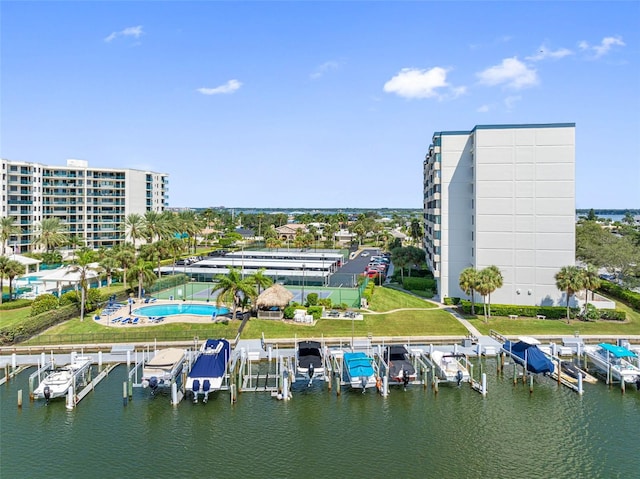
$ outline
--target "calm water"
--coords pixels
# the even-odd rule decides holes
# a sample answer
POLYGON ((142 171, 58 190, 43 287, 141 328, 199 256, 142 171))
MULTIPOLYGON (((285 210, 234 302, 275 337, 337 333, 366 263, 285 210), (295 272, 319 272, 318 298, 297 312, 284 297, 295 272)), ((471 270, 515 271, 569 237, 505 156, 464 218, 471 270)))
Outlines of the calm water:
POLYGON ((150 399, 144 390, 134 389, 134 401, 124 408, 121 399, 125 368, 120 366, 71 412, 66 411, 64 403, 25 402, 22 411, 17 410, 17 389, 28 391, 28 372, 0 389, 0 478, 123 478, 128 477, 351 478, 512 478, 599 478, 638 477, 640 469, 640 393, 630 387, 625 395, 602 384, 587 386, 582 397, 543 378, 536 383, 533 396, 523 384, 514 387, 508 371, 503 378, 495 378, 495 360, 484 363, 488 378, 489 395, 485 398, 467 388, 441 387, 437 397, 429 387, 411 386, 409 390, 394 389, 387 399, 369 391, 364 395, 344 389, 341 397, 327 390, 323 383, 316 383, 308 390, 301 380, 295 383, 291 402, 276 401, 267 393, 242 393, 234 406, 230 406, 228 393, 216 393, 206 405, 184 401, 176 408, 170 407, 168 395, 150 399))

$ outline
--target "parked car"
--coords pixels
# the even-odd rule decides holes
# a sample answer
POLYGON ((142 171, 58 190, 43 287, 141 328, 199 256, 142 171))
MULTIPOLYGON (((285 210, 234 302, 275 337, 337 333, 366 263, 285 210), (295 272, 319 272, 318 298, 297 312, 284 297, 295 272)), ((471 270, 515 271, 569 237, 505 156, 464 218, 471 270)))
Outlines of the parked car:
POLYGON ((361 257, 365 257, 369 256, 369 253, 366 251, 362 252, 360 255, 361 257))

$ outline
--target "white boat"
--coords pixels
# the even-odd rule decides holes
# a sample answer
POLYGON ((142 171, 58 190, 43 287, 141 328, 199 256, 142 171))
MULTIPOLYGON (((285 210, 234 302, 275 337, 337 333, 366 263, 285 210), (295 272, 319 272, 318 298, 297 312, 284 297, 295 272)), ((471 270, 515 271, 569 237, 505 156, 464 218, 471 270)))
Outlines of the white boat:
POLYGON ((638 360, 637 354, 624 347, 605 343, 601 343, 597 345, 589 345, 585 346, 584 351, 587 356, 601 372, 607 375, 610 369, 612 379, 629 383, 636 383, 640 390, 640 368, 631 362, 632 359, 638 360))
POLYGON ((436 350, 431 353, 431 359, 437 375, 439 379, 445 381, 459 385, 463 382, 470 382, 470 376, 468 368, 468 362, 466 356, 462 354, 451 354, 436 350))
POLYGON ((363 394, 367 388, 376 387, 377 383, 377 379, 374 366, 373 358, 367 355, 363 352, 343 353, 343 363, 347 377, 352 388, 357 389, 362 389, 363 394))
POLYGON ((78 356, 73 358, 71 363, 63 367, 51 371, 40 383, 33 393, 36 398, 48 400, 66 396, 70 386, 77 387, 77 379, 84 375, 91 365, 92 361, 92 357, 82 356, 78 356))
POLYGON ((142 386, 145 388, 149 387, 153 393, 160 387, 169 387, 180 372, 184 364, 185 354, 184 350, 177 348, 167 348, 157 352, 154 357, 147 362, 143 367, 142 380, 142 386))
POLYGON ((193 394, 193 402, 197 404, 199 395, 203 395, 203 403, 207 402, 209 393, 221 389, 224 378, 227 371, 227 365, 230 358, 230 347, 229 342, 223 339, 208 339, 202 346, 198 355, 187 377, 186 386, 186 391, 193 394))
POLYGON ((321 343, 316 341, 302 341, 298 343, 296 350, 296 365, 297 373, 300 374, 309 379, 309 386, 311 385, 314 378, 324 378, 325 373, 323 356, 321 343))

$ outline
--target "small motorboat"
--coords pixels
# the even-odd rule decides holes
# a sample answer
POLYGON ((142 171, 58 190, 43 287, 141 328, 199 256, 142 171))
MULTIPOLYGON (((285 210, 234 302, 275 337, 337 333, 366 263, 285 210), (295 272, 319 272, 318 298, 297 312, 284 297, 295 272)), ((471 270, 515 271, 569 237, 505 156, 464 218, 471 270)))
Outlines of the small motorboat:
POLYGON ((600 371, 606 375, 610 372, 612 379, 628 383, 635 383, 640 391, 640 368, 631 362, 632 358, 637 361, 638 355, 627 348, 606 343, 601 343, 596 346, 592 345, 585 346, 584 352, 600 371))
POLYGON ((407 387, 409 383, 416 380, 417 378, 416 370, 410 358, 407 348, 401 345, 393 345, 386 348, 384 355, 384 359, 389 368, 389 379, 391 384, 401 384, 407 387))
POLYGON ((367 388, 376 387, 377 381, 373 358, 372 358, 363 352, 350 352, 348 353, 344 353, 343 358, 346 373, 351 387, 355 389, 362 389, 363 394, 367 388))
POLYGON ((553 372, 555 368, 553 363, 545 353, 537 346, 541 344, 537 339, 530 337, 523 336, 518 338, 519 342, 505 341, 502 346, 502 351, 509 356, 517 363, 526 367, 527 371, 537 374, 549 374, 553 372))
POLYGON ((431 353, 431 359, 435 368, 437 376, 441 380, 460 386, 461 382, 470 382, 470 375, 467 365, 468 361, 464 354, 445 353, 437 350, 431 353))
POLYGON ((142 381, 141 381, 143 388, 150 388, 153 394, 159 388, 170 387, 171 382, 173 382, 182 369, 185 357, 184 350, 177 348, 168 348, 156 352, 158 353, 143 366, 142 381))
POLYGON ((193 402, 197 404, 199 395, 203 394, 203 402, 207 403, 209 393, 221 389, 224 378, 227 371, 227 367, 230 356, 230 347, 229 342, 224 339, 208 339, 202 346, 198 355, 188 375, 185 387, 187 392, 193 394, 193 402))
POLYGON ((305 377, 309 380, 309 385, 310 387, 314 378, 324 378, 325 373, 322 346, 320 342, 316 341, 300 341, 297 346, 296 351, 296 364, 297 372, 305 377))
POLYGON ((77 356, 72 359, 71 363, 63 367, 55 369, 42 380, 38 386, 33 392, 34 397, 48 401, 57 398, 64 397, 73 385, 74 389, 77 385, 77 380, 82 378, 92 364, 92 358, 87 356, 77 356))

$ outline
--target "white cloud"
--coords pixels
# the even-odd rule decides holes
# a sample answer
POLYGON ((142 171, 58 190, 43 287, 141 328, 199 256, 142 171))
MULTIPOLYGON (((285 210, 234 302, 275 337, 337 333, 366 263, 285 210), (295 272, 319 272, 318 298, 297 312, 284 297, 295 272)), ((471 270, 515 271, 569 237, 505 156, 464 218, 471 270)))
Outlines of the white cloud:
POLYGON ((526 64, 518 60, 517 57, 504 59, 501 64, 490 67, 481 72, 477 73, 481 83, 492 86, 504 84, 508 87, 515 89, 520 89, 538 84, 538 78, 536 70, 528 67, 526 64))
POLYGON ((578 46, 582 50, 592 54, 594 58, 599 58, 605 55, 610 51, 613 46, 626 46, 625 42, 624 42, 620 36, 615 37, 607 37, 603 38, 600 44, 591 46, 588 42, 584 41, 579 42, 578 46))
POLYGON ((333 61, 328 61, 316 67, 316 69, 310 75, 310 79, 318 79, 326 73, 330 71, 336 70, 340 67, 340 63, 333 61))
POLYGON ((197 89, 198 92, 204 95, 229 94, 233 93, 239 89, 243 85, 240 81, 233 79, 222 85, 212 88, 207 88, 203 87, 197 89))
POLYGON ((534 55, 526 57, 526 60, 533 61, 539 61, 547 59, 559 59, 563 58, 567 56, 573 55, 574 52, 569 49, 565 48, 560 48, 556 50, 552 50, 543 44, 539 47, 538 52, 534 55))
POLYGON ((454 98, 466 92, 466 87, 451 87, 447 81, 447 70, 441 67, 435 67, 429 70, 424 70, 413 68, 404 68, 397 74, 384 84, 383 90, 388 93, 393 93, 405 98, 429 98, 436 97, 440 99, 450 98, 454 98), (443 88, 449 88, 448 92, 441 93, 443 88))
POLYGON ((485 104, 485 105, 478 107, 476 111, 480 113, 484 113, 489 112, 491 108, 490 106, 485 104))
POLYGON ((106 42, 110 42, 120 36, 138 38, 144 34, 143 27, 141 25, 137 26, 124 28, 123 30, 113 32, 103 40, 106 42))

